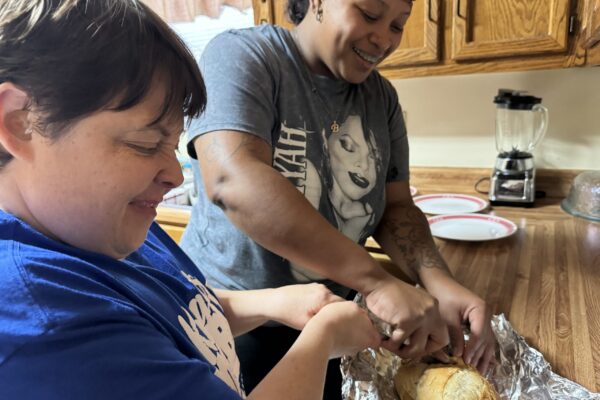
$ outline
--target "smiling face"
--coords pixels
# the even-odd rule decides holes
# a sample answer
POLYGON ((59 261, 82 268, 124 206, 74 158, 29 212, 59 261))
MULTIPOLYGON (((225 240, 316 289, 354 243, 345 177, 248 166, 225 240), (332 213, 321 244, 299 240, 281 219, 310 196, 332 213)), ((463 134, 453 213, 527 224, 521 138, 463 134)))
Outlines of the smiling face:
POLYGON ((412 2, 407 0, 311 0, 316 4, 322 3, 323 18, 321 23, 315 21, 313 8, 309 10, 307 15, 302 23, 307 27, 312 40, 305 41, 313 46, 314 59, 308 61, 311 68, 314 72, 345 80, 352 83, 359 83, 365 80, 378 64, 399 47, 403 28, 410 14, 412 2))
POLYGON ((167 116, 157 123, 153 124, 163 105, 165 92, 163 83, 157 79, 146 98, 136 106, 124 111, 100 111, 77 122, 59 139, 52 141, 39 134, 33 134, 32 141, 33 156, 28 165, 20 169, 19 178, 22 201, 28 215, 21 217, 47 235, 76 247, 104 254, 114 258, 122 258, 137 249, 144 241, 149 227, 156 215, 155 208, 167 191, 181 184, 183 178, 175 153, 183 123, 183 115, 167 116))
POLYGON ((332 171, 335 179, 339 186, 346 196, 353 200, 358 200, 371 191, 375 185, 377 177, 377 173, 373 151, 365 139, 360 118, 356 116, 350 116, 342 126, 339 134, 332 134, 328 139, 328 146, 332 171))

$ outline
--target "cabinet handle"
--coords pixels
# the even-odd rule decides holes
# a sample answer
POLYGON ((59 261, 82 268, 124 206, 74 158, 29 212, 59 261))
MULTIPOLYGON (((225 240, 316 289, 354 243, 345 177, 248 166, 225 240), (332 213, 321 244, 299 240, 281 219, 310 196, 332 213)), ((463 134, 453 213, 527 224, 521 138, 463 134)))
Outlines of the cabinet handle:
POLYGON ((428 0, 428 18, 430 22, 434 23, 437 22, 433 19, 432 12, 432 0, 428 0))
POLYGON ((457 2, 457 6, 456 15, 461 18, 466 19, 466 16, 461 15, 461 0, 458 0, 457 2))

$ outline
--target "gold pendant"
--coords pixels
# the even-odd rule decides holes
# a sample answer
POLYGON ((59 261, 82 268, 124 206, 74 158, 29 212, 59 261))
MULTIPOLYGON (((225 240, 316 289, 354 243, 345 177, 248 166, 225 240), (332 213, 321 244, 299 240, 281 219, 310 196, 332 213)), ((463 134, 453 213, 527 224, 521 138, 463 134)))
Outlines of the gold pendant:
POLYGON ((340 129, 340 128, 339 124, 335 121, 334 120, 330 127, 333 134, 334 133, 338 133, 340 129))

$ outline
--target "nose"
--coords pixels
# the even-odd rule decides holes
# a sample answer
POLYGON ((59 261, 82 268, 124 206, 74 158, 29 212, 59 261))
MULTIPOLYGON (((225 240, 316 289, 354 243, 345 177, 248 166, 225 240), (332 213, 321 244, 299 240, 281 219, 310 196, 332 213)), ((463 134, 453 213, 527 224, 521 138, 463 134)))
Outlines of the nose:
POLYGON ((180 186, 184 180, 180 164, 176 156, 175 151, 170 154, 165 156, 166 157, 163 168, 159 172, 156 177, 156 182, 170 189, 180 186))
POLYGON ((380 52, 386 54, 393 44, 392 34, 387 26, 381 24, 371 33, 370 37, 370 41, 380 52))

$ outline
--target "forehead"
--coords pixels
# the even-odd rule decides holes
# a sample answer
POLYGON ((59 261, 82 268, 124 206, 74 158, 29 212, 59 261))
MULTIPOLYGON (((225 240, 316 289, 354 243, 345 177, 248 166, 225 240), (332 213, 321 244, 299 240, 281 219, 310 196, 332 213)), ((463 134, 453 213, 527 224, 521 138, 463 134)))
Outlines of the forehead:
POLYGON ((170 84, 171 80, 166 77, 159 74, 154 78, 148 91, 138 104, 129 109, 131 111, 130 115, 134 116, 138 120, 149 126, 152 125, 160 125, 173 129, 183 124, 183 105, 175 105, 168 103, 176 100, 170 94, 168 88, 170 84))
POLYGON ((412 0, 359 0, 357 1, 371 2, 378 5, 383 6, 387 10, 391 9, 400 13, 405 14, 410 14, 413 2, 412 0))

